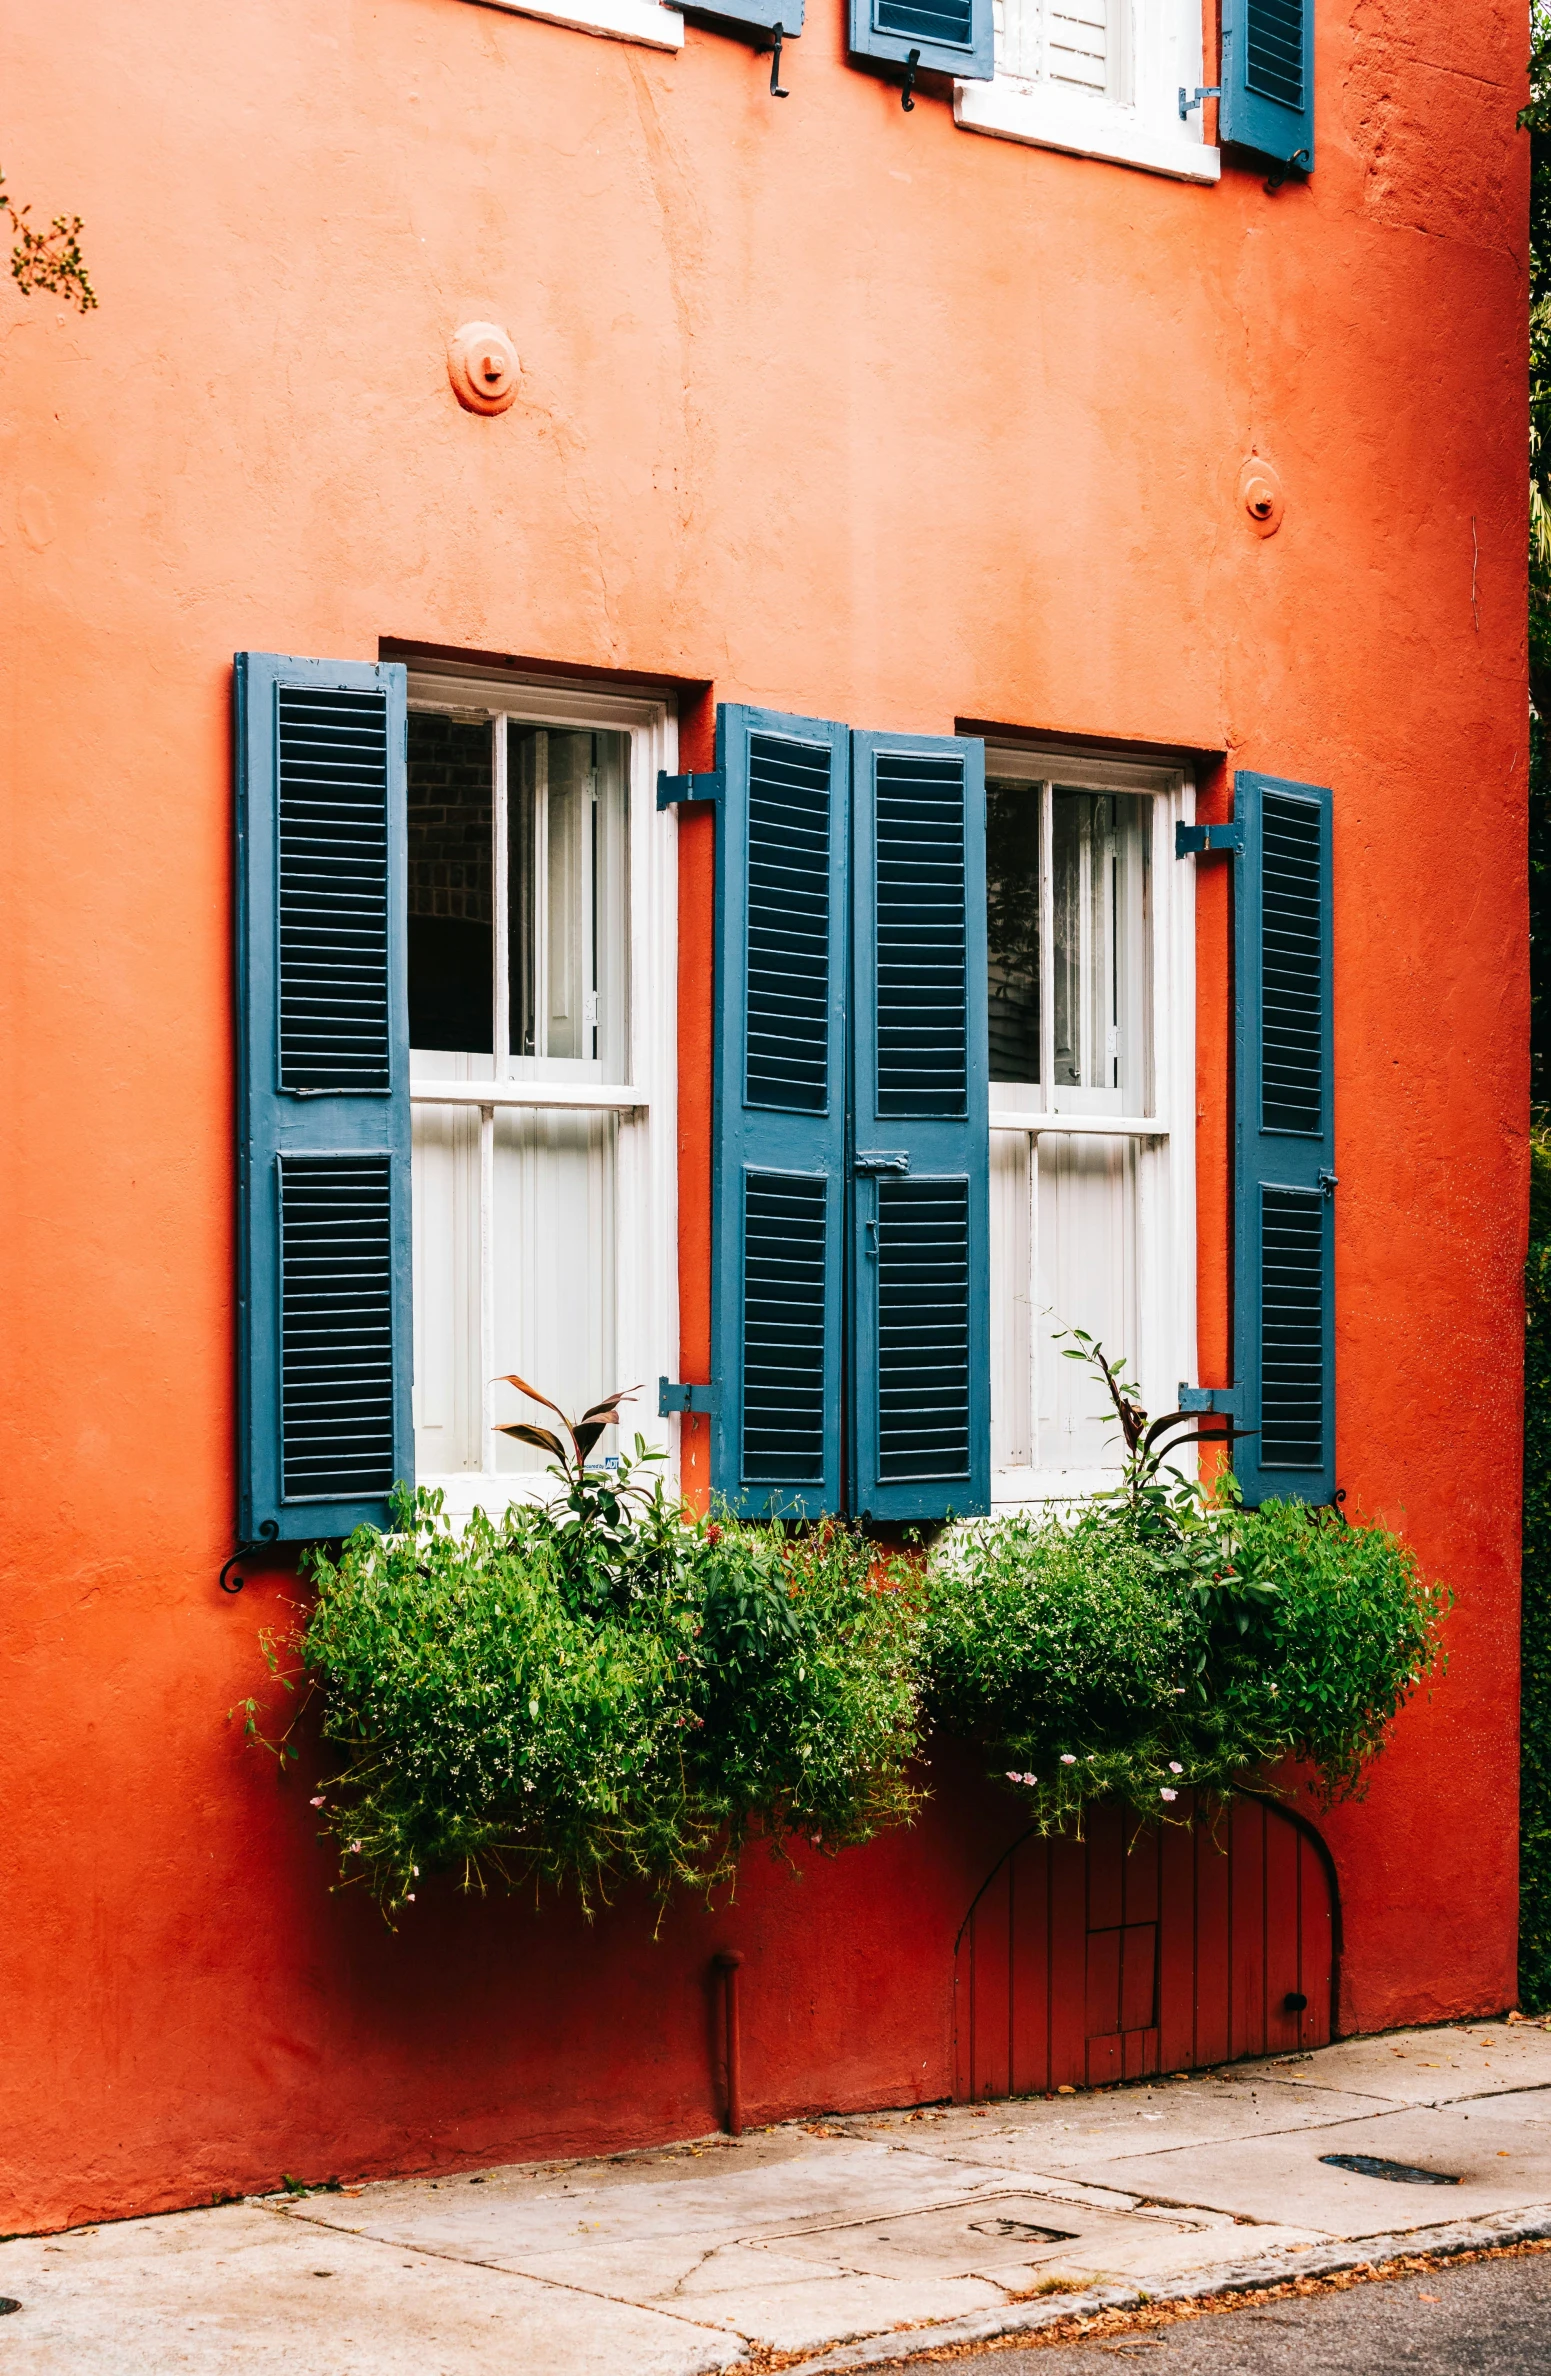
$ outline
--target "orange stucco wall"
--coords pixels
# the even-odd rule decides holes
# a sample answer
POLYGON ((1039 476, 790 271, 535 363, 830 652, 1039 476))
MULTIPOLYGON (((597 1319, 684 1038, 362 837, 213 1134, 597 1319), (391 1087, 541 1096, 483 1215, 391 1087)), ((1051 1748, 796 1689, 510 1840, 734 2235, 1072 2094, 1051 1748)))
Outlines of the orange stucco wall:
MULTIPOLYGON (((959 133, 945 104, 845 68, 837 0, 814 0, 778 106, 750 49, 694 29, 675 58, 454 0, 143 0, 131 10, 56 0, 0 28, 8 177, 39 214, 83 212, 100 313, 0 293, 5 1038, 0 1803, 0 2229, 47 2225, 309 2175, 593 2146, 703 2128, 713 2116, 703 1964, 724 1937, 746 1947, 751 2111, 945 2093, 951 1936, 1009 1818, 965 1785, 917 1831, 796 1883, 760 1865, 731 1914, 675 1913, 661 1941, 629 1899, 600 1922, 429 1892, 399 1934, 332 1897, 303 1796, 242 1753, 224 1715, 259 1672, 254 1632, 295 1586, 261 1578, 235 1603, 214 1589, 233 1518, 229 660, 236 647, 373 658, 386 638, 654 675, 793 710, 938 732, 964 717, 1192 747, 1335 787, 1340 1475, 1354 1505, 1397 1519, 1458 1594, 1448 1678, 1406 1716, 1365 1800, 1328 1823, 1345 1895, 1347 2027, 1502 2006, 1513 1995, 1519 1288, 1526 1091, 1524 513, 1525 142, 1513 130, 1528 36, 1518 0, 1318 0, 1319 170, 1271 198, 1248 160, 1210 190, 959 133), (467 318, 504 321, 523 358, 518 405, 484 420, 451 400, 444 341, 467 318), (1275 460, 1288 492, 1280 534, 1254 535, 1233 492, 1251 446, 1275 460)), ((1201 1374, 1225 1377, 1226 907, 1220 867, 1201 870, 1201 1374)), ((708 820, 682 838, 685 1374, 703 1354, 708 820)))

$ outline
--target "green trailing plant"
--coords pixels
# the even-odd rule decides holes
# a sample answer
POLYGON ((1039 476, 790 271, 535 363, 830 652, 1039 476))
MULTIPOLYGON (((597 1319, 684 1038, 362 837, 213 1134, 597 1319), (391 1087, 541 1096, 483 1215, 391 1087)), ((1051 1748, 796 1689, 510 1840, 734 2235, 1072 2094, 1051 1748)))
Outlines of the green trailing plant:
POLYGON ((17 204, 6 189, 4 173, 0 170, 0 213, 9 223, 11 235, 10 272, 22 294, 49 293, 74 306, 82 315, 98 306, 78 238, 84 224, 80 215, 54 217, 46 231, 37 230, 30 224, 30 206, 17 204))
MULTIPOLYGON (((1074 1331, 1072 1350, 1104 1385, 1125 1442, 1121 1484, 1064 1517, 1024 1513, 948 1531, 930 1558, 884 1554, 860 1530, 832 1522, 798 1530, 693 1516, 666 1490, 646 1444, 607 1466, 592 1457, 624 1398, 613 1394, 574 1420, 514 1377, 559 1423, 506 1430, 552 1455, 556 1492, 454 1530, 435 1493, 400 1494, 392 1533, 362 1528, 337 1553, 310 1556, 317 1600, 290 1638, 268 1643, 271 1666, 299 1704, 320 1696, 322 1744, 332 1770, 313 1798, 345 1883, 363 1884, 392 1916, 433 1872, 454 1872, 466 1885, 571 1884, 589 1904, 622 1877, 715 1888, 755 1837, 783 1852, 801 1838, 831 1854, 911 1819, 919 1799, 910 1776, 923 1718, 978 1745, 1047 1830, 1072 1823, 1098 1798, 1164 1818, 1185 1790, 1225 1795, 1293 1757, 1312 1765, 1327 1797, 1355 1791, 1397 1710, 1434 1668, 1447 1595, 1420 1580, 1410 1551, 1388 1530, 1294 1504, 1244 1510, 1228 1477, 1209 1493, 1168 1459, 1202 1424, 1192 1413, 1150 1422, 1124 1366, 1074 1331)), ((271 1747, 286 1765, 298 1757, 295 1722, 271 1747)), ((260 1709, 244 1705, 248 1733, 262 1740, 260 1709)))
MULTIPOLYGON (((453 1530, 435 1493, 400 1494, 393 1533, 361 1528, 336 1556, 311 1556, 316 1603, 292 1636, 270 1645, 271 1664, 289 1690, 322 1695, 321 1734, 332 1769, 313 1800, 347 1883, 360 1882, 392 1913, 415 1898, 424 1877, 451 1870, 466 1884, 572 1883, 589 1904, 624 1876, 709 1888, 727 1879, 750 1838, 805 1839, 832 1853, 911 1817, 916 1801, 907 1773, 917 1746, 916 1613, 908 1592, 872 1589, 873 1546, 839 1525, 797 1533, 694 1518, 663 1489, 643 1440, 614 1469, 590 1466, 589 1455, 622 1398, 614 1396, 547 1440, 562 1493, 453 1530)), ((268 1746, 294 1759, 295 1727, 268 1746)), ((262 1739, 260 1709, 243 1708, 249 1734, 262 1739)))
POLYGON ((1195 1425, 1188 1413, 1150 1424, 1132 1385, 1091 1338, 1078 1337, 1073 1351, 1102 1381, 1120 1421, 1126 1451, 1121 1485, 1066 1516, 1021 1513, 949 1534, 932 1555, 924 1647, 929 1715, 942 1728, 975 1739, 1046 1830, 1073 1822, 1092 1800, 1113 1799, 1148 1817, 1164 1816, 1186 1789, 1220 1795, 1247 1784, 1266 1788, 1270 1769, 1290 1757, 1312 1766, 1326 1798, 1354 1793, 1400 1707, 1436 1666, 1448 1594, 1420 1579, 1412 1552, 1385 1527, 1349 1525, 1339 1511, 1273 1503, 1247 1511, 1227 1477, 1210 1492, 1168 1465, 1167 1454, 1195 1425))

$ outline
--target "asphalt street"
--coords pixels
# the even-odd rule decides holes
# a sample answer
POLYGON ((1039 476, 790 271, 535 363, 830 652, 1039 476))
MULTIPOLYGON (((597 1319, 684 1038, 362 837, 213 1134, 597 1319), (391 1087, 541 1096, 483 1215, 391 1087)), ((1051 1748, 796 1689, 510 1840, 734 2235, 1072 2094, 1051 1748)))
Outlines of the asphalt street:
POLYGON ((1123 2363, 1184 2376, 1385 2376, 1426 2371, 1426 2376, 1546 2376, 1551 2367, 1551 2250, 1442 2268, 1425 2275, 1357 2284, 1351 2290, 1203 2316, 1171 2325, 1151 2335, 1118 2335, 1099 2342, 986 2351, 946 2365, 942 2376, 961 2366, 968 2376, 1114 2376, 1123 2363))

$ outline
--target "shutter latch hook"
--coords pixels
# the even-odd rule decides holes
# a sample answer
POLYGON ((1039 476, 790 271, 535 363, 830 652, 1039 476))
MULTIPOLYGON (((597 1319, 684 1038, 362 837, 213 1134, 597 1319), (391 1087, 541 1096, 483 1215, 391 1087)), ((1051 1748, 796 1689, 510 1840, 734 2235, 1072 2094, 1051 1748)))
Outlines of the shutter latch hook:
POLYGON ((773 47, 769 89, 770 96, 774 98, 784 98, 790 95, 789 91, 780 84, 784 33, 782 24, 778 21, 772 28, 773 47))
POLYGON ((1333 1199, 1334 1193, 1339 1183, 1337 1175, 1330 1169, 1322 1168, 1317 1174, 1317 1183, 1321 1196, 1327 1199, 1333 1199))
POLYGON ((920 49, 912 48, 908 54, 901 104, 903 112, 913 112, 915 107, 914 93, 916 81, 916 73, 920 58, 920 49))

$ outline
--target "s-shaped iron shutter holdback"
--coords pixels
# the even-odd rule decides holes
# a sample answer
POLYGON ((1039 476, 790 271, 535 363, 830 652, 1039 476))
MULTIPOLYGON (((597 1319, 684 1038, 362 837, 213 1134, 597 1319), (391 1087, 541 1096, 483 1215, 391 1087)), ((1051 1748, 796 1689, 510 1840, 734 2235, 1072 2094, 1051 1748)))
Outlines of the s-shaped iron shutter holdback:
POLYGON ((240 1574, 227 1581, 237 1564, 277 1545, 279 1529, 277 1521, 271 1518, 264 1520, 259 1529, 259 1539, 248 1542, 240 1542, 221 1568, 218 1580, 219 1590, 234 1597, 244 1589, 247 1579, 240 1574))

